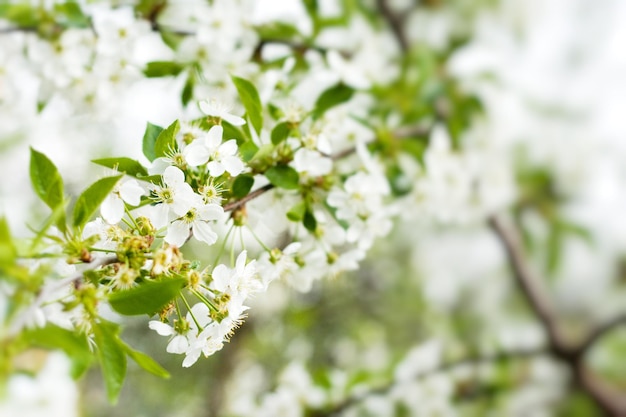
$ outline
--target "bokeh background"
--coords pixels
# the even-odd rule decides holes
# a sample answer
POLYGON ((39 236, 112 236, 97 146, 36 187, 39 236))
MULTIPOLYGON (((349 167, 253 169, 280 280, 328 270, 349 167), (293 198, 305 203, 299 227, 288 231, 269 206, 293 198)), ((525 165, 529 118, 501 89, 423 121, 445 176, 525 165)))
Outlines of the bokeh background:
MULTIPOLYGON (((510 277, 501 246, 483 221, 463 218, 459 213, 435 214, 417 206, 415 212, 401 213, 390 236, 377 242, 358 272, 316 282, 312 291, 303 295, 278 281, 253 302, 250 317, 224 350, 189 369, 180 368, 180 358, 165 353, 163 340, 148 329, 144 320, 129 321, 124 337, 132 345, 152 355, 173 374, 170 380, 160 380, 129 364, 129 374, 117 405, 108 404, 97 368, 75 384, 67 375, 68 361, 56 354, 29 357, 42 371, 37 378, 22 375, 0 403, 0 415, 41 416, 302 416, 290 402, 315 404, 325 394, 337 399, 396 381, 392 389, 383 389, 347 408, 343 415, 588 416, 600 415, 587 398, 568 385, 568 370, 541 353, 524 361, 502 359, 491 363, 465 363, 425 378, 414 377, 443 363, 492 352, 538 349, 545 341, 543 329, 527 308, 510 277)), ((626 141, 626 3, 618 0, 413 1, 390 1, 397 10, 408 10, 406 29, 410 41, 445 50, 451 39, 465 39, 450 58, 449 69, 465 89, 477 93, 485 110, 467 133, 470 149, 488 148, 507 169, 515 186, 500 192, 513 193, 516 199, 537 198, 550 215, 519 209, 532 265, 544 276, 558 310, 572 335, 580 333, 587 325, 607 320, 626 308, 626 141)), ((63 76, 81 56, 66 56, 63 62, 25 33, 3 31, 0 15, 0 209, 17 235, 27 236, 27 225, 37 226, 43 209, 30 189, 28 174, 29 145, 47 154, 59 167, 70 193, 77 193, 103 172, 88 161, 98 157, 124 155, 141 159, 141 140, 146 121, 166 126, 174 118, 190 116, 178 99, 184 79, 173 77, 148 79, 137 75, 101 94, 98 101, 79 107, 55 96, 43 109, 38 109, 44 77, 63 76), (31 53, 20 58, 19 49, 27 45, 31 53)), ((617 329, 594 349, 589 361, 603 377, 626 392, 626 328, 617 329)), ((307 15, 299 1, 249 1, 251 21, 282 20, 307 28, 307 15)), ((155 34, 145 33, 132 57, 143 64, 170 53, 155 34)), ((342 1, 319 1, 329 15, 346 6, 342 1)), ((112 13, 109 17, 123 23, 128 14, 112 13)), ((347 30, 359 37, 357 24, 347 30)), ((93 6, 108 9, 114 2, 93 6)))

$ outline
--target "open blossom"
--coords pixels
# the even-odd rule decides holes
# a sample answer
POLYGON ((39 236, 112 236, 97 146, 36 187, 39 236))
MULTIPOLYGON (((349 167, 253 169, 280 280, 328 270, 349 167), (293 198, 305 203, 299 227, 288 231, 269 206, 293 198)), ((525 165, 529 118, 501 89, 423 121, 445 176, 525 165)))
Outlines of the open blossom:
POLYGON ((212 273, 213 280, 211 284, 211 288, 223 293, 228 293, 232 298, 239 297, 245 299, 249 295, 263 289, 263 284, 259 279, 257 273, 256 261, 252 261, 247 264, 247 251, 243 251, 237 258, 235 268, 231 269, 222 264, 215 267, 212 273))
POLYGON ((201 111, 208 116, 215 117, 223 120, 235 126, 240 126, 246 123, 244 119, 238 116, 234 115, 230 113, 230 108, 222 103, 215 99, 211 99, 207 100, 199 101, 199 106, 201 111))
POLYGON ((130 179, 115 187, 112 193, 107 196, 100 207, 102 217, 110 224, 117 224, 122 218, 124 214, 124 203, 128 204, 132 206, 136 206, 140 204, 141 196, 145 194, 145 190, 139 184, 136 180, 130 179))
POLYGON ((235 176, 242 172, 244 168, 243 161, 236 155, 238 150, 236 140, 232 139, 222 143, 223 129, 221 125, 217 125, 212 127, 204 137, 195 140, 185 149, 184 154, 186 160, 189 165, 194 167, 208 163, 207 167, 211 176, 216 177, 220 177, 226 170, 230 175, 235 176))
POLYGON ((216 204, 203 204, 198 206, 192 207, 183 215, 171 223, 168 227, 167 234, 164 239, 168 243, 181 247, 189 237, 190 228, 196 239, 204 242, 210 245, 216 242, 218 235, 213 230, 208 222, 220 219, 224 212, 222 207, 216 204))
POLYGON ((151 220, 157 228, 167 223, 170 210, 178 216, 184 216, 193 206, 197 204, 201 197, 195 193, 189 184, 185 182, 185 175, 179 168, 171 166, 166 168, 162 176, 163 180, 162 186, 151 185, 151 190, 154 195, 154 200, 158 203, 155 207, 155 214, 151 220))

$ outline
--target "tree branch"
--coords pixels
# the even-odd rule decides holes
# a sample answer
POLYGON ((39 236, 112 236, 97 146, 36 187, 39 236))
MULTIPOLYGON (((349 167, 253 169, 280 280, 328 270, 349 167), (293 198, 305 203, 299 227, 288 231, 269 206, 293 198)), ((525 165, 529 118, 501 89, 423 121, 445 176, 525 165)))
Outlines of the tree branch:
POLYGON ((573 382, 581 388, 607 416, 622 417, 626 416, 626 396, 609 386, 594 375, 584 363, 584 354, 598 339, 624 321, 626 317, 621 316, 612 321, 593 330, 585 341, 579 346, 575 346, 568 342, 560 330, 556 314, 548 299, 546 290, 540 286, 541 280, 531 272, 523 253, 518 233, 512 225, 505 226, 504 221, 496 215, 489 217, 489 224, 503 245, 516 283, 530 307, 546 331, 549 345, 549 353, 569 368, 572 373, 573 382))
POLYGON ((579 354, 581 356, 585 354, 603 337, 608 333, 615 329, 615 328, 626 324, 626 312, 623 313, 604 323, 600 324, 596 327, 591 330, 589 334, 586 338, 581 344, 578 348, 579 354))
MULTIPOLYGON (((443 372, 450 371, 463 366, 472 365, 476 365, 502 362, 507 360, 522 359, 528 358, 548 353, 546 347, 536 347, 538 348, 499 352, 489 355, 474 357, 469 357, 443 363, 439 367, 420 373, 413 378, 417 380, 443 372)), ((362 401, 370 395, 385 394, 395 387, 399 381, 392 381, 391 383, 376 387, 359 394, 350 397, 328 409, 314 414, 317 417, 331 416, 341 412, 362 401)))
POLYGON ((387 22, 402 52, 404 53, 408 52, 410 46, 408 40, 404 31, 404 22, 402 17, 394 13, 394 12, 389 6, 387 0, 377 0, 376 3, 379 11, 387 22))

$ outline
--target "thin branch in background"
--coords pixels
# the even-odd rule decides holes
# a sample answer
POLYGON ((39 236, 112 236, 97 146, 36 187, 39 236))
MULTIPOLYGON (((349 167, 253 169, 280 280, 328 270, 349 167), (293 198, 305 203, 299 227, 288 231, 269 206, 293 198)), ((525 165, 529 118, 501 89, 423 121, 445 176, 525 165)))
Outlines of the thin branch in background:
POLYGON ((386 0, 377 0, 376 3, 379 11, 385 19, 395 37, 402 52, 404 53, 408 52, 410 46, 404 30, 404 22, 403 17, 395 13, 391 8, 386 0))
POLYGON ((601 339, 608 333, 612 331, 616 328, 622 326, 626 326, 626 312, 623 313, 604 323, 600 324, 593 328, 582 344, 578 347, 579 355, 584 355, 601 339))
POLYGON ((495 215, 489 218, 489 224, 502 244, 513 273, 512 275, 522 294, 541 324, 545 328, 548 338, 550 354, 570 369, 573 381, 580 389, 586 393, 607 416, 618 417, 626 417, 626 395, 616 390, 600 379, 590 371, 584 362, 584 353, 592 347, 594 343, 609 331, 622 324, 625 319, 621 316, 591 331, 587 339, 578 346, 569 343, 561 333, 555 311, 549 301, 546 290, 542 287, 540 278, 532 273, 523 252, 518 231, 512 225, 505 225, 503 220, 499 216, 495 215))
MULTIPOLYGON (((454 369, 466 366, 476 366, 486 364, 492 364, 512 360, 520 360, 535 357, 549 353, 545 346, 533 348, 499 352, 488 355, 464 358, 443 363, 439 366, 427 371, 420 373, 413 378, 419 380, 439 373, 452 371, 454 369)), ((335 415, 359 403, 372 395, 386 394, 396 387, 400 381, 391 381, 393 382, 381 386, 370 389, 350 397, 327 410, 321 411, 314 415, 320 417, 335 415)))

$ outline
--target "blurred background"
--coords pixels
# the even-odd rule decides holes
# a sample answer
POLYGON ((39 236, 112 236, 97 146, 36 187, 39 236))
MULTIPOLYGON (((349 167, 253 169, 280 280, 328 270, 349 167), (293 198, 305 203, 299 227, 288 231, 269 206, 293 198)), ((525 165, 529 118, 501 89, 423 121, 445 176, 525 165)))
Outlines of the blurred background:
MULTIPOLYGON (((569 383, 569 369, 545 353, 545 330, 532 314, 510 276, 502 247, 481 216, 467 216, 468 207, 455 204, 454 196, 444 195, 435 210, 414 201, 415 211, 403 210, 389 236, 377 242, 357 272, 316 282, 311 292, 303 294, 278 281, 253 302, 250 317, 221 352, 184 370, 179 357, 166 354, 163 340, 147 328, 144 318, 129 321, 124 340, 156 358, 173 376, 162 381, 129 363, 129 374, 117 405, 108 404, 98 368, 74 384, 68 376, 68 360, 55 354, 29 358, 42 371, 38 377, 22 376, 0 403, 1 416, 311 416, 334 415, 357 416, 451 415, 474 416, 593 416, 602 414, 588 398, 569 383), (329 398, 343 407, 322 412, 313 410, 329 398), (515 352, 510 358, 497 352, 515 352)), ((626 223, 621 216, 626 211, 626 128, 623 121, 626 109, 626 3, 618 0, 549 0, 421 1, 389 0, 389 7, 406 18, 404 26, 408 40, 446 56, 446 71, 480 100, 483 110, 462 133, 469 165, 474 153, 487 152, 494 165, 484 166, 487 199, 506 201, 522 231, 529 261, 544 279, 567 332, 581 336, 590 326, 610 319, 626 310, 626 223)), ((59 167, 70 193, 76 194, 103 172, 89 160, 99 157, 123 155, 141 158, 141 138, 147 121, 162 125, 194 113, 180 103, 183 77, 148 78, 127 71, 124 82, 106 84, 106 91, 93 92, 86 77, 84 89, 63 88, 63 79, 81 60, 82 38, 65 40, 77 49, 59 60, 47 46, 27 32, 12 31, 0 13, 0 208, 17 235, 26 236, 44 209, 30 189, 28 177, 29 145, 47 154, 59 167)), ((106 17, 100 25, 128 24, 142 34, 131 54, 138 66, 172 53, 155 34, 135 22, 125 2, 92 3, 94 12, 106 17)), ((613 386, 626 392, 626 327, 617 328, 595 346, 588 359, 594 370, 613 386)), ((310 24, 304 2, 246 1, 250 21, 287 21, 305 32, 310 24)), ((375 10, 374 1, 320 0, 317 5, 328 17, 354 5, 375 10)), ((197 2, 172 1, 172 10, 191 11, 197 2)), ((340 36, 330 30, 317 38, 332 45, 340 36)), ((359 23, 345 29, 350 36, 359 38, 359 23)), ((369 58, 375 66, 376 48, 369 58)))

